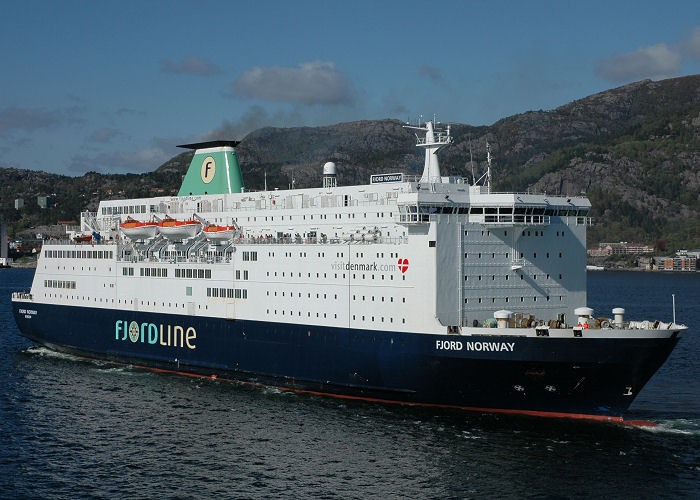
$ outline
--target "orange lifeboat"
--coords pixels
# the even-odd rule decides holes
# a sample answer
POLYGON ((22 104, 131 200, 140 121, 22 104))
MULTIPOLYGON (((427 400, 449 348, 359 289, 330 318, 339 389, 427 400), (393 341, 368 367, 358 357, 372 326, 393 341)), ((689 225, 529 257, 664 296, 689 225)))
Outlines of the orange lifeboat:
POLYGON ((233 236, 236 229, 235 226, 225 226, 211 225, 204 229, 204 235, 208 240, 212 241, 230 240, 233 236))
POLYGON ((149 239, 155 237, 157 230, 157 223, 153 222, 143 222, 130 218, 120 225, 121 230, 128 238, 136 240, 137 239, 149 239))
POLYGON ((92 241, 93 237, 91 234, 80 234, 82 235, 77 235, 74 237, 74 241, 78 243, 84 243, 92 241))
POLYGON ((193 219, 182 221, 167 217, 157 224, 158 232, 167 239, 175 241, 194 237, 201 229, 202 225, 199 221, 193 219))

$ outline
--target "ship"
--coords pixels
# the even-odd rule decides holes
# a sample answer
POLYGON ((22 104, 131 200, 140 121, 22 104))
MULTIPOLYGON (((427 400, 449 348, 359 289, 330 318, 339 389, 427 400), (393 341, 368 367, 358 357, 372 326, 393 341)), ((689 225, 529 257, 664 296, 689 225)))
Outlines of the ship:
POLYGON ((93 234, 91 241, 45 241, 30 290, 12 294, 13 313, 22 336, 48 348, 82 357, 145 368, 350 399, 477 411, 622 422, 625 411, 672 351, 687 328, 674 322, 628 321, 622 308, 598 315, 586 305, 586 230, 592 223, 589 200, 584 196, 497 192, 491 186, 491 149, 487 144, 487 170, 479 180, 441 175, 438 153, 453 142, 450 127, 430 121, 408 126, 425 155, 422 176, 411 176, 393 169, 371 176, 367 185, 340 186, 336 164, 323 164, 321 186, 301 189, 246 191, 234 141, 213 141, 180 146, 195 151, 177 196, 100 201, 97 212, 82 212, 80 234, 93 234))

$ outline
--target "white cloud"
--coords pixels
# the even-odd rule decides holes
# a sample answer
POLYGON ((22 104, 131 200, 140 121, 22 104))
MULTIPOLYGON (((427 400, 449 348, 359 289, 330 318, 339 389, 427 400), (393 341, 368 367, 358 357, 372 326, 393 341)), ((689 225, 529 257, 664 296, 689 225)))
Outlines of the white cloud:
POLYGON ((693 30, 688 38, 681 44, 682 50, 686 53, 692 58, 700 61, 700 26, 696 26, 693 30))
POLYGON ((277 127, 283 127, 298 126, 305 123, 300 113, 295 109, 288 111, 279 110, 275 112, 270 113, 262 107, 258 105, 254 105, 249 107, 247 111, 243 113, 239 119, 235 121, 224 120, 220 126, 214 130, 205 133, 198 136, 195 140, 241 140, 249 133, 260 128, 268 126, 277 127))
POLYGON ((256 67, 246 71, 237 79, 233 83, 233 88, 236 95, 270 101, 309 104, 350 104, 354 98, 354 92, 349 80, 343 73, 336 70, 333 62, 314 61, 300 64, 297 68, 291 68, 275 66, 269 67, 256 67))
POLYGON ((680 75, 683 61, 687 59, 694 59, 700 62, 700 26, 696 26, 684 40, 670 45, 663 43, 637 49, 636 51, 624 54, 616 54, 610 57, 598 60, 595 69, 596 75, 615 83, 622 83, 646 78, 661 79, 680 75))
POLYGON ((7 136, 18 130, 22 130, 26 132, 32 132, 44 128, 54 128, 67 124, 76 123, 82 121, 78 116, 78 108, 74 108, 51 110, 40 108, 9 107, 4 109, 0 109, 0 137, 7 136))
POLYGON ((616 83, 622 83, 646 78, 661 79, 676 76, 681 71, 682 56, 678 49, 667 46, 664 42, 652 46, 640 48, 633 52, 625 54, 617 54, 597 62, 595 70, 596 75, 616 83))

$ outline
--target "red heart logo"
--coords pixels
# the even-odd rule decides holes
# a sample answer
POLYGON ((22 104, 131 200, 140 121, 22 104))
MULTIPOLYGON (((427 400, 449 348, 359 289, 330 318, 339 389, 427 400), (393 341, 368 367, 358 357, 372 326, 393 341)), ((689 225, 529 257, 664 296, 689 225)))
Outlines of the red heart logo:
POLYGON ((404 273, 407 271, 409 263, 409 260, 407 259, 399 259, 398 261, 398 265, 401 272, 404 273))

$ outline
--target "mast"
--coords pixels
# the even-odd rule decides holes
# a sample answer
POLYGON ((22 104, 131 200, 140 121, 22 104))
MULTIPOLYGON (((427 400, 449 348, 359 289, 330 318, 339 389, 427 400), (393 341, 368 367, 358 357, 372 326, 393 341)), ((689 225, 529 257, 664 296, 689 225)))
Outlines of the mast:
POLYGON ((450 135, 450 126, 448 123, 446 131, 434 128, 433 121, 427 121, 423 127, 417 126, 404 125, 404 128, 425 131, 425 137, 421 138, 416 133, 417 142, 416 146, 425 148, 425 156, 424 169, 420 181, 422 183, 441 183, 442 179, 437 154, 438 151, 452 143, 453 139, 450 135))
POLYGON ((472 178, 472 182, 475 186, 476 184, 476 179, 474 173, 474 167, 472 151, 471 138, 470 136, 469 141, 470 161, 472 178))
POLYGON ((487 182, 486 184, 487 188, 487 192, 490 193, 491 191, 491 151, 489 143, 487 139, 486 143, 487 155, 487 182))

